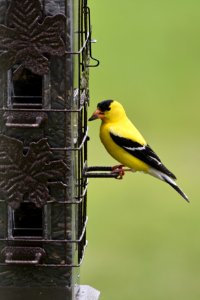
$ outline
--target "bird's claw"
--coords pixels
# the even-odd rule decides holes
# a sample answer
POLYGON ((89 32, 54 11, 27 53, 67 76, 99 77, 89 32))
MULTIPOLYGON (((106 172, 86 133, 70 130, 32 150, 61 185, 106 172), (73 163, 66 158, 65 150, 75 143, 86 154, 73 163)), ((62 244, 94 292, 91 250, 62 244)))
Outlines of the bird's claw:
POLYGON ((124 165, 115 165, 117 166, 113 166, 112 169, 111 173, 113 174, 117 174, 116 179, 123 179, 123 177, 125 174, 124 165))

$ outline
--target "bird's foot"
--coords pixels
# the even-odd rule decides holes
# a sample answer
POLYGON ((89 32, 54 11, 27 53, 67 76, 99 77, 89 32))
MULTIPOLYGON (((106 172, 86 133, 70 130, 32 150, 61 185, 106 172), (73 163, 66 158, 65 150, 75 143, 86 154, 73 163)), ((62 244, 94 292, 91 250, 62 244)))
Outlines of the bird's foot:
POLYGON ((124 165, 115 165, 117 166, 113 166, 112 169, 111 173, 117 174, 116 180, 117 179, 123 179, 123 177, 125 174, 124 165))
POLYGON ((126 174, 124 173, 128 171, 132 172, 136 172, 137 171, 131 168, 125 168, 125 166, 123 165, 115 165, 117 166, 113 166, 112 169, 111 173, 117 174, 116 180, 117 179, 123 179, 123 176, 126 174))

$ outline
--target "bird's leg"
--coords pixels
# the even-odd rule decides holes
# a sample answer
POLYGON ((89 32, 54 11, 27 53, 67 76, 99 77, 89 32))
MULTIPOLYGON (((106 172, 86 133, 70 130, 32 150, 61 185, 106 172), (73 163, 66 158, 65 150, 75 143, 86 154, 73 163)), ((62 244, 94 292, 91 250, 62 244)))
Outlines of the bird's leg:
POLYGON ((125 174, 124 169, 124 165, 115 165, 117 166, 113 166, 112 169, 111 173, 115 173, 119 175, 115 178, 117 179, 122 179, 125 174))
POLYGON ((113 173, 117 174, 116 180, 117 179, 122 179, 125 174, 124 169, 124 165, 116 165, 112 167, 112 169, 111 173, 113 173))
POLYGON ((113 166, 112 169, 111 173, 115 173, 119 175, 115 178, 118 179, 122 179, 125 174, 125 171, 128 171, 135 172, 135 170, 130 168, 125 168, 124 165, 115 165, 117 166, 113 166))

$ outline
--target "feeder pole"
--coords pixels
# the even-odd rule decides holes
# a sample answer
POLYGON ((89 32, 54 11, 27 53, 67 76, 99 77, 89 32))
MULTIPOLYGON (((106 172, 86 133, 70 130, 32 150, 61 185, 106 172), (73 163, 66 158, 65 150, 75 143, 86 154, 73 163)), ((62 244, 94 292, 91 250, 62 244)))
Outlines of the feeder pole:
POLYGON ((87 142, 88 138, 87 117, 87 110, 89 102, 89 68, 97 66, 100 62, 92 56, 91 37, 90 10, 85 0, 0 0, 0 300, 7 300, 48 300, 98 300, 99 292, 91 287, 79 285, 79 275, 86 248, 87 202, 88 179, 84 175, 84 169, 87 164, 87 142))

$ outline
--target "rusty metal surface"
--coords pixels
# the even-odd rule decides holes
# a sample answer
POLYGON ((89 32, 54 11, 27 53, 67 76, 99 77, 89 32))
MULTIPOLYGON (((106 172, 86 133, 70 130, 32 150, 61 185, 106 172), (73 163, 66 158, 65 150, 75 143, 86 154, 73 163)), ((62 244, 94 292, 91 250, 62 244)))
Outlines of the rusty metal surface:
POLYGON ((35 143, 31 143, 26 154, 23 153, 24 149, 22 142, 16 139, 8 137, 4 135, 0 135, 0 187, 7 202, 14 209, 18 208, 26 195, 26 199, 31 202, 35 203, 36 207, 40 207, 46 204, 51 198, 49 193, 48 184, 54 185, 58 185, 62 188, 65 187, 64 178, 67 167, 62 160, 55 160, 53 159, 47 139, 42 139, 35 143))
POLYGON ((56 299, 73 299, 73 286, 78 282, 79 268, 84 258, 87 243, 86 238, 87 212, 87 195, 88 179, 83 174, 84 166, 87 162, 87 143, 88 139, 87 112, 89 101, 89 67, 97 66, 100 62, 92 56, 90 11, 85 0, 0 0, 0 138, 0 295, 0 299, 15 299, 49 299, 53 295, 57 295, 56 299), (40 253, 31 249, 43 249, 45 253, 40 260, 40 253), (33 255, 25 258, 29 250, 33 255), (74 19, 73 12, 77 14, 74 19))
POLYGON ((0 51, 4 53, 0 53, 0 62, 1 68, 9 69, 17 63, 37 74, 41 75, 46 74, 49 70, 49 62, 48 55, 53 55, 62 56, 65 52, 65 45, 63 39, 64 36, 66 19, 64 15, 59 14, 42 18, 42 8, 39 0, 31 0, 33 1, 25 0, 15 0, 11 2, 6 14, 6 25, 0 25, 0 51))
POLYGON ((73 295, 72 288, 70 287, 61 288, 57 287, 47 287, 49 288, 43 287, 27 287, 21 288, 13 287, 11 288, 1 287, 0 292, 0 296, 1 300, 27 300, 25 299, 32 300, 36 300, 34 299, 41 300, 50 300, 48 299, 56 300, 54 299, 68 300, 72 299, 73 295))

